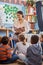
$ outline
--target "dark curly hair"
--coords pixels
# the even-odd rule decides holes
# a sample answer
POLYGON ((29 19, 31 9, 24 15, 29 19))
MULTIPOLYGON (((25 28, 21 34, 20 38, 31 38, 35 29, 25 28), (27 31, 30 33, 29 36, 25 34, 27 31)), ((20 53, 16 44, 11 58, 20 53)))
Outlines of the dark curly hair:
POLYGON ((31 44, 36 44, 38 42, 39 38, 37 35, 32 35, 31 40, 31 44))
POLYGON ((6 36, 4 36, 3 38, 2 36, 1 43, 4 44, 8 44, 9 40, 10 39, 6 36))

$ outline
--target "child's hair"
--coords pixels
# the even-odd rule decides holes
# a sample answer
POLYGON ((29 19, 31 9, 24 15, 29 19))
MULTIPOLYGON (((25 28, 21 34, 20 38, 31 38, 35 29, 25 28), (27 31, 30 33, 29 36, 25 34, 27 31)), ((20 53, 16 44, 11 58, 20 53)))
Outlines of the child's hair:
POLYGON ((18 11, 17 14, 21 14, 22 16, 23 18, 24 16, 22 11, 18 11))
POLYGON ((41 34, 42 39, 43 38, 43 34, 41 34))
POLYGON ((3 38, 2 36, 1 43, 4 44, 8 44, 9 40, 10 39, 6 36, 4 36, 3 38))
POLYGON ((19 40, 23 42, 23 45, 25 45, 27 44, 23 41, 26 39, 24 35, 19 35, 18 38, 19 36, 19 40))
POLYGON ((39 41, 43 42, 43 34, 41 34, 41 40, 39 41))
POLYGON ((37 43, 39 39, 40 38, 36 35, 32 35, 31 40, 31 44, 37 44, 37 43))

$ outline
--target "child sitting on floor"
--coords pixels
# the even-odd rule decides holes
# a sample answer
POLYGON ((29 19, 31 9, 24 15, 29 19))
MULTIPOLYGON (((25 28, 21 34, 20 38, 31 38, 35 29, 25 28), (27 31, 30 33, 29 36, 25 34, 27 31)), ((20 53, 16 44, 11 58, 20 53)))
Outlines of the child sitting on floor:
POLYGON ((31 46, 28 47, 26 56, 27 60, 25 61, 27 61, 27 65, 42 65, 42 61, 41 54, 41 47, 38 41, 39 41, 39 37, 36 35, 32 35, 31 40, 31 46))
POLYGON ((41 34, 40 39, 42 50, 42 56, 43 54, 43 34, 41 34))
POLYGON ((38 41, 39 41, 39 37, 36 35, 32 35, 31 38, 31 45, 27 48, 27 52, 25 56, 20 56, 24 59, 20 59, 27 65, 42 65, 42 59, 41 55, 42 51, 41 53, 41 47, 38 41))
POLYGON ((15 49, 17 52, 18 57, 19 55, 19 59, 23 59, 21 60, 25 59, 23 57, 26 55, 27 49, 29 46, 29 45, 26 40, 25 36, 22 34, 18 36, 19 43, 18 41, 16 44, 16 48, 15 49))
POLYGON ((18 59, 18 56, 14 54, 13 53, 13 49, 11 49, 11 47, 9 45, 9 38, 5 36, 3 37, 2 37, 1 41, 2 45, 0 45, 0 63, 9 63, 13 62, 18 59))

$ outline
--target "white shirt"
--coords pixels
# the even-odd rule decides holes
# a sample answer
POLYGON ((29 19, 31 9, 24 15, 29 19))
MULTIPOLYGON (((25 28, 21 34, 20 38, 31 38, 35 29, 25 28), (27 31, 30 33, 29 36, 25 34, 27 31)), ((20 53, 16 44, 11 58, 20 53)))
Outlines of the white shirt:
POLYGON ((23 22, 20 24, 17 19, 14 23, 14 27, 19 28, 20 28, 24 27, 25 29, 26 30, 22 33, 28 33, 30 29, 30 27, 28 23, 29 22, 23 19, 23 22))
POLYGON ((16 49, 19 55, 19 53, 21 53, 26 55, 27 49, 29 47, 29 43, 26 42, 26 45, 23 45, 23 42, 20 42, 16 43, 16 49))

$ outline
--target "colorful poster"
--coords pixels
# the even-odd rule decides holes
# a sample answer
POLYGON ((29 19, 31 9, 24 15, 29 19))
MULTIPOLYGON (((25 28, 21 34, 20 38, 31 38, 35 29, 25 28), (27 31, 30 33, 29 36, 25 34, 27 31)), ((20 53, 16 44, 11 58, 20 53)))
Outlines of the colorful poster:
MULTIPOLYGON (((24 5, 11 4, 0 2, 0 22, 4 24, 5 27, 9 27, 13 25, 14 21, 14 18, 17 18, 16 14, 18 10, 19 12, 19 10, 23 11, 24 15, 25 13, 25 9, 24 5), (9 24, 10 24, 10 25, 9 26, 9 24)), ((1 25, 1 24, 0 23, 0 25, 1 25)))

